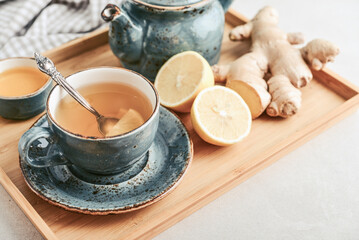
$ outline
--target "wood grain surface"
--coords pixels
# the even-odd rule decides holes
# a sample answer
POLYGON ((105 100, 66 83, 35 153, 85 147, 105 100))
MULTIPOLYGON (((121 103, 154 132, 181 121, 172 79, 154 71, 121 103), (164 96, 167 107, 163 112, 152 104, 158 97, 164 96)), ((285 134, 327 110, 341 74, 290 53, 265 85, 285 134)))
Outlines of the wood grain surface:
MULTIPOLYGON (((156 204, 134 212, 119 215, 99 216, 92 216, 69 212, 51 205, 37 197, 26 185, 20 172, 17 145, 19 138, 33 123, 38 117, 23 121, 16 121, 0 118, 0 167, 5 171, 0 173, 1 183, 43 235, 49 239, 144 239, 148 239, 163 231, 221 195, 329 127, 349 114, 359 106, 358 88, 329 70, 314 72, 315 78, 310 85, 302 89, 303 97, 303 104, 298 114, 288 119, 270 118, 265 115, 254 121, 250 135, 242 142, 229 147, 217 147, 206 143, 197 136, 191 125, 189 114, 178 114, 188 129, 194 143, 194 158, 191 167, 183 180, 175 190, 156 204)), ((120 66, 120 62, 113 55, 107 43, 107 29, 95 32, 83 38, 75 40, 44 54, 53 59, 58 69, 66 75, 91 67, 102 66, 120 66)), ((232 61, 248 51, 249 42, 230 42, 227 37, 229 29, 248 20, 241 15, 231 10, 226 15, 226 24, 220 62, 224 63, 232 61)))

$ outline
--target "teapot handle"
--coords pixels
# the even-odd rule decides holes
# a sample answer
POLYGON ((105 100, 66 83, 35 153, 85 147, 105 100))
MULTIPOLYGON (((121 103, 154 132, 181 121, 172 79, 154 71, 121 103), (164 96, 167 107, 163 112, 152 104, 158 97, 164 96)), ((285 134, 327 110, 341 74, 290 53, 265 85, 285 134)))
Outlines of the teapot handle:
POLYGON ((117 6, 113 4, 107 4, 105 8, 102 10, 101 15, 104 21, 108 22, 113 20, 113 18, 121 13, 120 8, 117 6))

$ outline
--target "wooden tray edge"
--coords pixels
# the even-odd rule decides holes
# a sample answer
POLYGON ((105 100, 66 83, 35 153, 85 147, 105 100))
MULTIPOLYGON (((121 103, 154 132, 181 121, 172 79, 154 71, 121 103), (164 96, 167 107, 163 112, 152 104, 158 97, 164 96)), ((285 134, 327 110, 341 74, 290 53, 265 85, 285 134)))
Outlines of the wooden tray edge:
POLYGON ((264 153, 256 156, 255 159, 263 159, 248 170, 242 172, 236 169, 233 169, 233 174, 229 175, 227 179, 220 184, 217 185, 215 189, 203 196, 195 203, 178 213, 158 224, 154 227, 148 228, 148 231, 141 233, 135 232, 129 239, 150 239, 177 223, 222 195, 246 180, 268 166, 287 154, 331 127, 343 119, 356 111, 359 107, 359 95, 357 95, 331 111, 323 117, 309 125, 296 134, 292 136, 290 142, 286 139, 269 149, 264 153), (272 149, 277 149, 280 148, 273 153, 272 149))
POLYGON ((72 57, 80 54, 101 44, 106 44, 108 41, 108 27, 96 30, 81 37, 70 41, 64 44, 52 49, 45 52, 43 54, 51 59, 54 63, 63 61, 72 57))
MULTIPOLYGON (((303 144, 335 124, 355 111, 359 106, 359 88, 355 85, 332 71, 326 68, 320 71, 339 82, 352 91, 352 95, 343 95, 335 89, 329 88, 347 99, 344 103, 329 113, 324 117, 320 121, 316 121, 304 129, 302 135, 293 143, 284 145, 281 149, 273 154, 263 158, 263 160, 246 172, 241 172, 234 170, 234 174, 212 191, 202 197, 194 204, 188 207, 186 211, 182 211, 170 218, 145 232, 136 234, 133 238, 147 239, 153 237, 183 219, 228 191, 266 167, 273 163, 289 152, 303 144), (315 124, 319 127, 313 128, 315 124), (330 117, 328 121, 325 117, 330 117)), ((50 57, 54 62, 63 61, 97 46, 101 43, 105 44, 108 40, 107 27, 93 32, 82 37, 71 41, 53 49, 45 52, 44 55, 50 57)), ((37 229, 46 239, 58 239, 56 235, 17 188, 0 166, 0 183, 14 200, 37 229)), ((247 18, 233 9, 229 9, 226 15, 226 22, 233 25, 248 22, 247 18)), ((269 153, 265 152, 262 156, 269 153)), ((283 145, 282 142, 277 145, 283 145)))
POLYGON ((47 224, 33 207, 19 190, 7 175, 4 170, 0 167, 0 183, 8 193, 14 200, 16 203, 27 217, 41 234, 44 238, 56 240, 58 239, 54 232, 53 232, 47 224))

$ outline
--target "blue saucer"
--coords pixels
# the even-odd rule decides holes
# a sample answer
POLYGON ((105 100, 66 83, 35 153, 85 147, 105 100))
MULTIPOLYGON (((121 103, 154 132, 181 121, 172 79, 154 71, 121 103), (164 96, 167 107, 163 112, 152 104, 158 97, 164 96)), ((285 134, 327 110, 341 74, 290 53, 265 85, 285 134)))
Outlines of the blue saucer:
MULTIPOLYGON (((60 166, 45 168, 35 168, 28 165, 20 158, 20 167, 26 182, 33 192, 45 200, 53 204, 64 208, 67 210, 96 215, 114 214, 136 210, 149 205, 159 200, 169 193, 180 181, 183 177, 190 164, 193 154, 192 142, 186 129, 180 120, 176 116, 166 109, 161 106, 160 113, 160 118, 158 132, 152 145, 144 158, 125 172, 116 175, 108 176, 97 175, 85 172, 73 166, 60 166)), ((33 127, 38 126, 47 127, 46 114, 34 123, 33 127)))

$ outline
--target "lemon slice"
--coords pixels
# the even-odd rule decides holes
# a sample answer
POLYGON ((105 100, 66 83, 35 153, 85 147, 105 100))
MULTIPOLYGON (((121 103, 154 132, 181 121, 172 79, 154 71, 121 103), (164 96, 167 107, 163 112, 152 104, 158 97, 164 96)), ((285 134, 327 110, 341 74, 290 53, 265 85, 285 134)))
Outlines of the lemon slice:
POLYGON ((209 143, 220 146, 227 146, 239 142, 249 134, 251 128, 252 118, 249 108, 242 98, 234 91, 228 88, 220 86, 215 86, 206 89, 200 92, 194 102, 191 111, 191 118, 194 129, 203 140, 209 143))
POLYGON ((214 85, 214 77, 210 66, 206 59, 196 52, 192 51, 187 51, 177 54, 172 57, 162 66, 157 75, 154 84, 160 96, 160 101, 162 105, 179 112, 190 112, 194 100, 200 91, 206 88, 214 85))
POLYGON ((113 136, 122 134, 130 131, 140 126, 145 122, 141 114, 137 112, 137 111, 133 109, 129 109, 106 135, 107 137, 109 136, 113 136))

